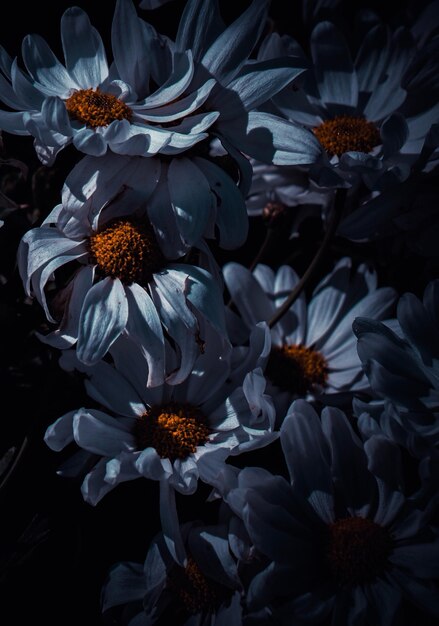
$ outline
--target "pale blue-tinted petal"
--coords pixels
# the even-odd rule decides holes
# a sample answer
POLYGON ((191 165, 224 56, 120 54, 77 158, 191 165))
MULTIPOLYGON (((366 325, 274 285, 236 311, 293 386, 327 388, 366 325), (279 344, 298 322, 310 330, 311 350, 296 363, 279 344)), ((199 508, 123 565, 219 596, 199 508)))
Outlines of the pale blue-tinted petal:
POLYGON ((42 118, 47 126, 57 132, 70 138, 73 134, 73 132, 64 102, 59 97, 49 97, 44 102, 41 109, 42 118))
POLYGON ((43 335, 37 333, 38 338, 43 342, 59 349, 64 349, 70 347, 76 342, 78 335, 80 314, 84 300, 93 283, 94 275, 94 266, 87 265, 78 271, 71 283, 71 290, 64 312, 62 321, 58 329, 47 335, 43 335))
MULTIPOLYGON (((0 100, 9 107, 13 109, 20 110, 26 109, 28 108, 21 98, 17 96, 14 90, 9 81, 4 78, 2 74, 0 74, 0 100)), ((1 111, 2 114, 7 116, 8 113, 16 116, 21 114, 13 114, 10 112, 1 111)))
POLYGON ((148 377, 145 383, 147 386, 152 387, 162 384, 164 381, 165 356, 164 351, 164 339, 162 327, 156 308, 147 292, 141 287, 134 283, 126 288, 126 293, 128 300, 129 314, 126 329, 128 333, 136 342, 138 341, 148 364, 148 377))
POLYGON ((362 42, 355 59, 355 68, 358 80, 358 86, 359 92, 365 92, 372 93, 385 71, 388 60, 389 38, 387 30, 383 24, 378 24, 369 30, 362 42))
POLYGON ((209 183, 210 187, 217 199, 216 223, 219 230, 219 242, 221 247, 225 249, 234 249, 240 246, 245 242, 248 232, 248 220, 246 208, 243 196, 234 182, 221 168, 206 159, 195 157, 194 162, 205 175, 209 183))
POLYGON ((138 103, 146 109, 153 108, 170 102, 180 97, 185 90, 189 85, 193 76, 194 68, 191 50, 180 53, 175 53, 173 60, 173 72, 165 83, 151 95, 146 98, 142 103, 138 103))
POLYGON ((87 15, 80 7, 71 7, 64 12, 61 21, 61 34, 63 50, 67 69, 70 74, 83 89, 96 88, 108 77, 108 66, 103 43, 99 34, 91 24, 87 15))
POLYGON ((17 97, 23 102, 22 109, 27 109, 40 110, 41 107, 44 100, 44 96, 19 68, 15 58, 11 70, 12 86, 17 97))
POLYGON ((213 42, 225 28, 219 11, 218 0, 189 0, 186 4, 180 21, 176 38, 176 49, 180 51, 191 49, 195 60, 200 60, 206 50, 211 46, 213 42))
POLYGON ((213 208, 213 199, 208 182, 202 171, 189 159, 181 158, 171 160, 168 172, 168 186, 171 200, 177 219, 177 223, 183 238, 189 245, 193 245, 203 236, 213 208))
POLYGON ((262 289, 260 285, 249 270, 238 263, 230 262, 223 266, 223 274, 225 282, 232 298, 248 328, 251 329, 256 322, 267 321, 273 315, 275 310, 274 306, 262 289))
POLYGON ((152 287, 151 289, 154 301, 160 313, 160 316, 167 331, 175 342, 179 358, 179 367, 168 376, 167 382, 175 385, 185 380, 190 373, 200 350, 197 340, 197 326, 195 317, 190 312, 188 308, 187 313, 193 316, 188 318, 189 325, 180 317, 179 312, 168 300, 164 294, 159 290, 152 287))
POLYGON ((330 468, 330 451, 322 431, 319 418, 313 408, 306 402, 302 400, 296 400, 291 406, 282 424, 280 431, 280 436, 282 448, 294 488, 299 490, 308 501, 322 520, 328 524, 334 521, 334 508, 333 491, 330 468))
POLYGON ((159 123, 160 122, 171 122, 184 117, 192 113, 202 106, 208 97, 215 83, 214 78, 205 82, 200 88, 185 96, 158 107, 145 109, 139 105, 133 105, 132 109, 135 113, 136 117, 147 121, 159 123))
POLYGON ((108 579, 103 589, 101 608, 103 612, 112 607, 142 599, 146 591, 145 575, 143 571, 143 565, 137 563, 121 562, 111 568, 108 579))
POLYGON ((80 86, 75 79, 59 61, 43 38, 36 34, 25 36, 22 45, 22 54, 24 62, 29 73, 36 82, 43 86, 47 95, 51 95, 66 98, 69 96, 72 89, 80 89, 80 86))
POLYGON ((405 498, 402 492, 404 487, 403 482, 403 472, 400 452, 396 444, 389 440, 378 435, 370 438, 364 443, 364 449, 368 458, 368 468, 375 477, 377 482, 379 496, 374 521, 381 526, 388 526, 394 521, 405 502, 405 498))
POLYGON ((45 433, 44 438, 45 443, 49 446, 49 448, 55 451, 59 451, 74 441, 73 432, 73 418, 77 410, 73 410, 68 412, 59 418, 52 424, 48 427, 45 433))
POLYGON ((117 0, 112 25, 112 46, 115 66, 121 79, 130 85, 138 95, 143 94, 147 91, 149 84, 149 68, 148 58, 151 54, 150 49, 151 29, 143 21, 139 19, 134 5, 131 0, 117 0))
POLYGON ((314 65, 314 70, 321 98, 327 104, 338 104, 356 107, 358 96, 358 87, 357 78, 350 55, 349 49, 345 39, 338 29, 331 22, 321 22, 314 29, 311 36, 311 49, 314 65))
POLYGON ((368 516, 372 505, 375 488, 373 479, 367 468, 367 458, 359 439, 355 434, 346 417, 339 409, 325 407, 321 414, 323 432, 328 440, 331 450, 332 460, 331 464, 332 474, 337 492, 342 498, 340 504, 344 505, 351 515, 368 516))
POLYGON ((187 563, 187 558, 180 529, 175 499, 175 491, 170 485, 167 479, 160 480, 160 517, 162 524, 162 529, 166 544, 169 551, 179 565, 185 567, 187 563))
POLYGON ((380 133, 383 146, 383 150, 384 158, 388 158, 401 149, 408 139, 409 131, 405 118, 397 112, 392 114, 384 120, 380 128, 380 133))
POLYGON ((107 457, 117 456, 122 451, 132 450, 135 446, 135 439, 133 435, 127 432, 125 428, 120 428, 119 420, 107 417, 106 424, 99 419, 99 413, 95 414, 82 410, 76 412, 73 421, 73 427, 74 439, 79 446, 93 453, 107 457), (111 424, 107 422, 111 419, 111 424))
POLYGON ((173 267, 185 281, 185 295, 187 299, 209 322, 220 334, 225 335, 225 324, 223 302, 221 292, 217 283, 209 272, 200 267, 192 265, 180 265, 174 264, 169 266, 170 270, 170 274, 173 267))
POLYGON ((253 110, 271 98, 303 72, 304 68, 296 66, 295 61, 284 58, 249 64, 245 66, 240 75, 229 84, 226 90, 219 89, 210 98, 209 103, 213 108, 221 111, 221 119, 226 120, 242 113, 242 107, 247 111, 253 110))
POLYGON ((303 127, 265 112, 253 111, 241 119, 236 119, 222 123, 221 117, 217 124, 218 131, 222 134, 234 145, 246 154, 264 163, 273 163, 277 165, 291 165, 310 164, 316 161, 321 153, 321 146, 314 134, 303 127))
POLYGON ((203 56, 201 62, 219 82, 225 84, 236 75, 249 56, 258 41, 264 27, 268 9, 268 2, 264 0, 254 0, 246 11, 241 14, 234 22, 223 31, 203 56))
POLYGON ((94 364, 105 355, 111 345, 125 328, 128 316, 128 305, 125 290, 120 280, 107 277, 95 285, 87 294, 82 309, 78 336, 77 353, 80 360, 87 364, 94 364))
POLYGON ((83 128, 74 134, 73 139, 73 143, 76 149, 89 155, 94 156, 103 156, 108 148, 101 134, 89 128, 83 128))
POLYGON ((353 335, 352 324, 355 318, 361 316, 367 316, 373 319, 379 320, 389 316, 393 308, 397 298, 397 293, 393 288, 387 287, 382 287, 364 298, 353 307, 350 310, 338 323, 332 335, 328 338, 324 344, 324 352, 329 360, 332 356, 337 356, 338 352, 346 348, 349 343, 351 343, 353 335))
POLYGON ((95 466, 86 476, 81 486, 81 492, 85 501, 94 506, 110 491, 114 488, 112 484, 106 483, 104 479, 106 470, 106 459, 101 459, 95 466))

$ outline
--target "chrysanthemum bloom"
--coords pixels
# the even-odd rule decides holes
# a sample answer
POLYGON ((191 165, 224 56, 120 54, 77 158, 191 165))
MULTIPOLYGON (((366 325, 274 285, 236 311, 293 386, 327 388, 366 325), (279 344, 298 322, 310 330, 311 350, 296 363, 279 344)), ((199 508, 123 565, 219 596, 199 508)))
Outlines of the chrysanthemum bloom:
POLYGON ((131 0, 117 0, 112 29, 113 63, 109 66, 101 37, 91 25, 85 12, 76 6, 68 9, 61 18, 61 34, 65 65, 58 60, 42 38, 36 35, 24 38, 22 52, 26 73, 5 52, 1 59, 0 87, 2 101, 13 110, 0 112, 0 127, 10 133, 34 136, 37 154, 44 163, 51 164, 62 147, 72 142, 79 151, 101 157, 108 149, 119 154, 149 156, 159 153, 170 155, 184 152, 208 137, 212 126, 220 114, 224 119, 224 136, 236 145, 229 127, 238 114, 242 120, 237 130, 242 134, 266 134, 260 143, 271 160, 277 149, 269 138, 272 127, 282 127, 297 144, 293 146, 283 139, 279 148, 279 159, 285 153, 295 160, 312 163, 314 147, 300 128, 271 116, 260 119, 257 115, 245 124, 249 111, 287 85, 303 68, 295 70, 288 60, 243 68, 264 27, 268 3, 264 0, 255 0, 249 9, 228 28, 223 27, 215 2, 190 1, 185 10, 175 43, 157 33, 152 26, 139 18, 131 0), (206 100, 218 80, 225 87, 211 100, 206 100))
MULTIPOLYGON (((373 391, 380 397, 392 403, 395 409, 389 407, 379 419, 387 433, 394 420, 394 428, 403 428, 407 434, 407 442, 412 437, 425 439, 431 446, 439 446, 439 369, 438 365, 439 351, 439 280, 433 280, 425 290, 422 302, 414 294, 406 293, 400 298, 397 308, 397 317, 401 330, 401 336, 377 321, 364 316, 354 320, 353 329, 358 339, 358 354, 373 391)), ((410 445, 411 450, 415 450, 416 446, 410 445)))
POLYGON ((328 623, 344 626, 388 625, 399 623, 404 602, 439 618, 439 597, 437 583, 439 568, 439 542, 430 525, 438 503, 425 510, 418 505, 416 495, 405 497, 401 457, 398 447, 384 437, 374 436, 362 445, 344 414, 336 408, 325 408, 320 418, 306 401, 297 400, 292 405, 281 429, 281 442, 291 481, 260 468, 246 468, 239 474, 237 487, 229 492, 226 499, 236 514, 240 515, 257 550, 268 559, 268 566, 251 581, 247 595, 250 607, 256 608, 268 605, 280 624, 303 623, 319 624, 329 618, 328 623))
MULTIPOLYGON (((319 163, 311 169, 311 174, 319 185, 332 187, 355 184, 361 180, 371 189, 382 188, 391 181, 405 180, 410 173, 410 165, 419 154, 426 135, 433 123, 437 121, 439 109, 436 101, 422 100, 423 110, 404 112, 407 91, 404 87, 404 75, 416 51, 415 43, 409 30, 402 27, 392 33, 379 21, 373 19, 369 28, 363 28, 361 44, 353 59, 346 37, 335 25, 328 21, 317 24, 310 35, 311 68, 291 88, 287 88, 273 99, 274 105, 289 119, 302 124, 318 138, 322 148, 322 157, 319 163)), ((298 43, 290 37, 274 34, 265 41, 259 57, 265 59, 287 53, 306 58, 298 43)))
POLYGON ((160 482, 160 506, 162 526, 176 559, 181 562, 183 551, 179 536, 174 496, 174 490, 184 494, 194 494, 199 479, 216 487, 226 457, 267 445, 278 436, 273 431, 274 409, 270 398, 264 394, 265 381, 260 368, 249 370, 241 385, 235 385, 232 391, 225 383, 229 377, 234 378, 229 348, 220 335, 211 330, 205 345, 205 351, 198 358, 191 373, 180 385, 146 386, 149 368, 141 350, 133 345, 115 356, 116 367, 102 361, 93 366, 87 366, 78 361, 73 350, 64 352, 61 358, 61 365, 67 369, 76 369, 86 375, 86 388, 90 396, 105 407, 109 412, 83 408, 65 414, 46 430, 45 440, 49 447, 57 451, 74 441, 80 448, 96 455, 93 469, 85 476, 82 486, 84 500, 94 505, 107 493, 121 482, 143 477, 160 482))
POLYGON ((208 526, 192 522, 182 525, 181 532, 187 555, 186 566, 178 565, 168 550, 163 534, 159 533, 152 541, 143 566, 137 563, 123 562, 112 567, 102 592, 102 609, 104 613, 114 607, 120 607, 118 621, 121 626, 143 626, 166 622, 188 626, 196 624, 200 626, 242 623, 242 610, 241 603, 242 587, 238 574, 236 561, 230 552, 227 525, 208 526))
POLYGON ((95 363, 105 355, 117 338, 123 335, 142 345, 150 367, 148 385, 162 384, 166 373, 165 364, 166 337, 171 337, 179 354, 181 364, 171 379, 177 382, 185 378, 200 351, 201 343, 199 319, 204 316, 221 332, 223 325, 223 303, 220 286, 206 269, 184 263, 172 263, 165 256, 147 219, 142 197, 134 189, 124 189, 102 212, 99 207, 91 224, 86 212, 76 214, 63 230, 57 219, 63 205, 56 207, 43 225, 27 232, 21 240, 18 251, 18 267, 27 293, 35 297, 44 309, 48 321, 60 324, 55 331, 41 338, 56 348, 64 349, 76 344, 78 358, 88 364, 95 363), (49 307, 45 287, 55 272, 56 287, 49 307), (63 267, 66 274, 57 280, 57 273, 63 267))
MULTIPOLYGON (((317 285, 308 304, 303 293, 286 314, 271 329, 272 347, 265 373, 272 385, 269 389, 281 414, 296 397, 317 398, 330 403, 369 387, 356 351, 356 338, 352 331, 352 321, 363 311, 369 311, 369 316, 375 319, 385 319, 390 313, 397 296, 395 290, 387 287, 377 288, 377 276, 362 265, 353 273, 350 259, 344 258, 337 263, 331 273, 317 285)), ((236 263, 227 263, 223 269, 225 282, 241 319, 237 319, 230 311, 231 324, 230 329, 232 340, 241 343, 245 341, 246 334, 257 322, 270 320, 297 283, 298 277, 291 267, 284 265, 276 272, 267 266, 259 263, 253 272, 236 263)))

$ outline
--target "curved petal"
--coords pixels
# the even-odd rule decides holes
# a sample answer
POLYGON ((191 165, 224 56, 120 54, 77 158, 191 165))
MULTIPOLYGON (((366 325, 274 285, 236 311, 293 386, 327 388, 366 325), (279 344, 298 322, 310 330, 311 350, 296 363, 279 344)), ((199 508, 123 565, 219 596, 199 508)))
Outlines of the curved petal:
POLYGON ((207 180, 202 172, 190 159, 182 158, 171 160, 168 171, 168 185, 171 202, 177 218, 177 224, 184 240, 190 245, 195 244, 203 235, 210 220, 213 207, 213 197, 207 180))
POLYGON ((79 328, 77 348, 78 358, 85 363, 90 365, 100 360, 106 353, 112 344, 126 327, 128 315, 128 306, 126 294, 123 286, 119 279, 114 279, 106 277, 91 288, 84 301, 81 313, 79 328))
POLYGON ((61 34, 63 50, 67 69, 70 74, 83 89, 96 88, 108 77, 108 66, 103 43, 99 34, 91 24, 87 14, 80 7, 71 7, 64 12, 61 21, 61 34))
POLYGON ((80 86, 74 78, 59 61, 43 38, 36 34, 25 36, 22 45, 22 54, 24 62, 29 73, 35 81, 44 87, 46 94, 66 98, 72 89, 78 89, 80 86))
POLYGON ((202 57, 201 63, 220 83, 225 84, 235 76, 246 61, 259 39, 265 26, 269 3, 265 0, 254 0, 246 10, 229 26, 219 35, 202 57))
POLYGON ((139 346, 148 364, 148 377, 145 383, 148 387, 152 387, 163 384, 164 380, 165 360, 165 349, 163 332, 161 322, 155 306, 145 289, 134 283, 126 288, 126 294, 128 299, 129 315, 126 328, 129 335, 136 341, 140 342, 139 346))

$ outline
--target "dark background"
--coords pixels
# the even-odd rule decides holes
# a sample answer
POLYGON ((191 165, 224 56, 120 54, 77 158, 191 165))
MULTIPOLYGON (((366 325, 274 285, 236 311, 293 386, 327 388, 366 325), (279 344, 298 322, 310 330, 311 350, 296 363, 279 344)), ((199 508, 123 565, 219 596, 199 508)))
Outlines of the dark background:
MULTIPOLYGON (((59 370, 56 353, 42 347, 32 332, 45 322, 40 307, 25 298, 15 265, 15 254, 19 239, 29 227, 35 211, 41 218, 57 203, 63 181, 78 156, 69 147, 60 154, 53 168, 42 167, 34 155, 31 137, 4 136, 4 156, 23 160, 31 170, 26 182, 18 181, 14 171, 1 172, 2 187, 22 208, 11 216, 0 234, 0 379, 3 408, 0 423, 0 458, 11 447, 15 448, 16 463, 0 482, 0 622, 6 626, 20 626, 28 623, 97 625, 102 623, 99 606, 100 590, 109 566, 120 560, 143 561, 151 538, 159 529, 157 485, 140 480, 124 484, 112 492, 95 508, 83 502, 77 481, 58 478, 56 468, 68 454, 55 454, 44 445, 43 436, 46 427, 66 411, 83 406, 92 406, 79 381, 59 370)), ((35 31, 44 37, 61 58, 59 23, 63 11, 73 4, 64 0, 59 2, 11 2, 0 23, 0 43, 13 56, 19 54, 22 37, 35 31)), ((354 12, 362 7, 375 10, 390 23, 402 15, 407 24, 424 3, 362 2, 343 2, 334 18, 353 24, 354 12)), ((420 294, 428 277, 422 260, 410 258, 406 266, 388 268, 381 262, 381 281, 396 286, 402 292, 409 289, 420 294)), ((307 33, 301 19, 299 2, 274 0, 270 12, 275 28, 303 40, 307 33)), ((159 31, 174 37, 185 0, 174 0, 155 12, 138 11, 140 15, 154 24, 159 31)), ((208 522, 215 520, 217 506, 203 503, 210 490, 201 485, 189 508, 179 499, 182 521, 202 517, 208 522)), ((95 2, 77 2, 87 13, 108 44, 114 3, 95 2)), ((321 233, 317 224, 311 224, 304 232, 299 246, 295 251, 296 269, 303 270, 317 247, 321 233)), ((260 222, 252 222, 249 240, 241 250, 220 256, 220 262, 231 259, 250 264, 264 236, 260 222)), ((376 256, 379 251, 373 246, 360 248, 345 243, 333 255, 351 254, 359 259, 376 256)), ((227 23, 238 15, 250 2, 226 0, 220 3, 227 23)), ((267 467, 273 455, 262 451, 259 457, 251 457, 249 464, 261 463, 267 467)), ((266 262, 282 262, 282 244, 266 262)))

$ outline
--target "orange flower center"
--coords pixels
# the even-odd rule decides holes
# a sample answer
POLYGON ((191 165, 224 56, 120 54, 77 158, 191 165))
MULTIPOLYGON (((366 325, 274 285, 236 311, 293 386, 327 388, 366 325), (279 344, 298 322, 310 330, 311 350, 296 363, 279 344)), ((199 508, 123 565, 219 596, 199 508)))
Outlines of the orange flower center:
POLYGON ((332 575, 339 584, 361 584, 371 580, 383 572, 386 566, 388 557, 392 549, 393 541, 387 530, 369 519, 360 517, 348 517, 336 521, 329 526, 329 538, 326 555, 332 575))
POLYGON ((268 378, 277 386, 284 390, 303 396, 312 391, 317 387, 325 387, 328 376, 328 367, 325 358, 318 352, 305 346, 299 345, 282 345, 284 346, 272 348, 266 371, 268 378))
POLYGON ((71 118, 79 121, 93 128, 105 126, 109 125, 112 121, 125 119, 130 120, 132 116, 132 110, 123 102, 113 95, 105 93, 97 89, 82 89, 73 93, 66 101, 66 108, 71 118))
POLYGON ((354 151, 369 153, 373 148, 381 143, 380 133, 374 124, 362 118, 343 115, 325 121, 312 130, 322 145, 329 154, 340 156, 345 152, 354 151))
POLYGON ((150 279, 153 273, 163 267, 165 260, 158 245, 152 228, 147 224, 139 224, 127 219, 118 219, 111 223, 101 231, 91 236, 89 242, 89 247, 91 255, 91 262, 96 264, 101 274, 115 278, 119 278, 125 284, 137 283, 144 284, 150 279))
POLYGON ((135 429, 135 434, 139 448, 154 447, 161 458, 169 458, 172 462, 176 459, 183 459, 195 452, 197 447, 207 442, 210 432, 205 417, 199 408, 188 404, 182 404, 171 402, 167 404, 149 408, 137 421, 135 429))
POLYGON ((203 612, 215 611, 228 594, 226 589, 214 581, 207 579, 191 556, 185 568, 174 568, 168 577, 168 586, 178 597, 186 611, 193 615, 203 612))

